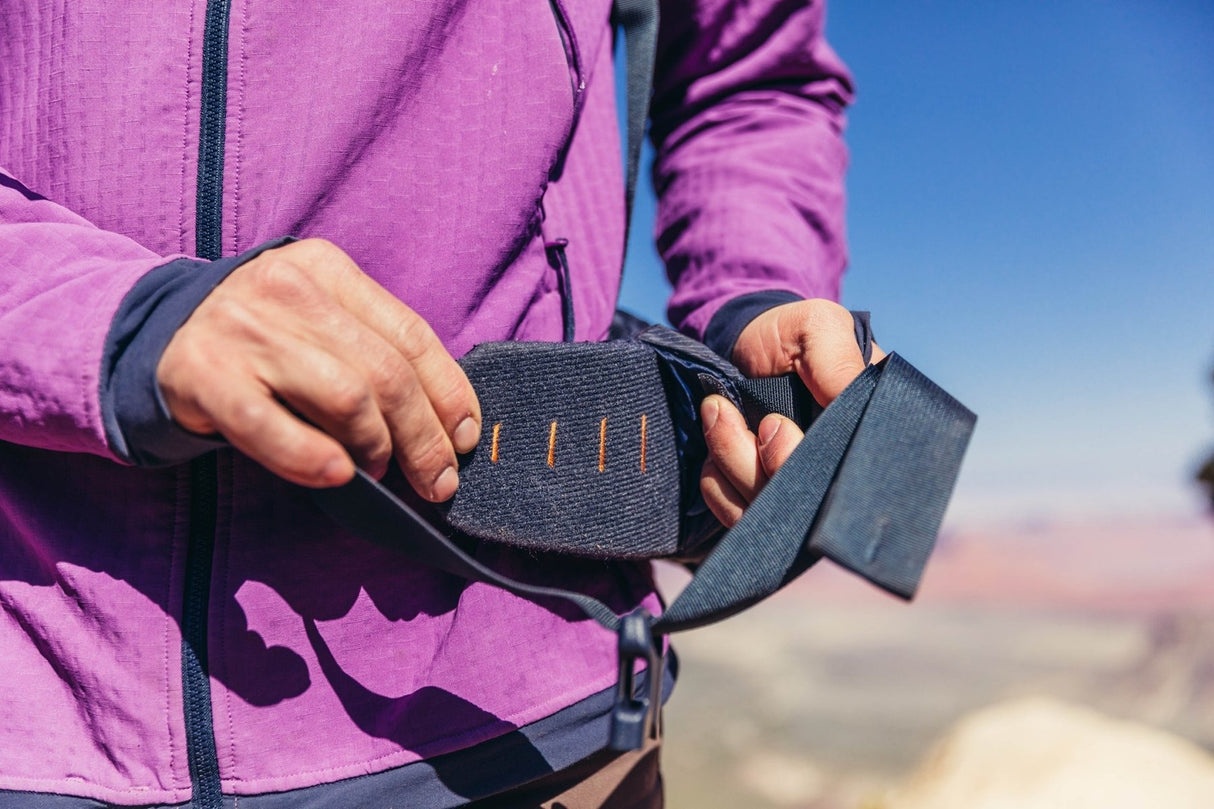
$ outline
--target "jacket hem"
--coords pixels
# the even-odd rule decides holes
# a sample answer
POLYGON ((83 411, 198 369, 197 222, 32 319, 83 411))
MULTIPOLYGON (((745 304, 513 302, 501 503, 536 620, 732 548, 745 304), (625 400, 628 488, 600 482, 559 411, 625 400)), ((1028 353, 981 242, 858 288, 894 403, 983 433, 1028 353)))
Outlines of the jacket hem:
MULTIPOLYGON (((615 686, 597 692, 556 713, 474 746, 377 772, 284 791, 247 792, 248 783, 223 782, 223 809, 326 809, 333 806, 406 805, 414 809, 451 809, 522 785, 568 767, 603 749, 607 744, 615 686)), ((108 809, 113 806, 137 806, 141 809, 177 809, 190 803, 190 790, 110 790, 93 787, 76 794, 0 788, 0 809, 108 809)), ((677 675, 677 661, 671 650, 663 670, 662 703, 670 697, 677 675)), ((37 782, 50 789, 65 790, 65 782, 37 782)), ((640 690, 647 688, 645 671, 638 676, 640 690)))

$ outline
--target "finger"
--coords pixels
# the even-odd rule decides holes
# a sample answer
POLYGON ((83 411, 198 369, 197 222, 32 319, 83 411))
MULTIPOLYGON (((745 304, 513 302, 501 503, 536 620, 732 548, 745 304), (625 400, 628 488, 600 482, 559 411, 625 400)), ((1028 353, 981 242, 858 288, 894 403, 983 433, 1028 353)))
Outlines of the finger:
POLYGON ((456 469, 455 447, 437 414, 435 404, 422 384, 416 368, 395 348, 351 313, 335 305, 314 320, 308 339, 323 343, 325 349, 357 371, 373 396, 379 414, 386 425, 385 444, 376 446, 377 457, 385 470, 393 448, 404 472, 415 489, 424 496, 437 502, 447 499, 454 493, 458 475, 453 473, 436 488, 436 484, 448 469, 456 469))
MULTIPOLYGON (((437 415, 434 405, 414 368, 396 352, 384 343, 379 347, 384 357, 370 369, 361 368, 359 377, 377 416, 385 423, 384 465, 389 454, 394 454, 405 476, 414 490, 430 502, 443 502, 453 496, 459 485, 456 452, 448 433, 437 415)), ((377 338, 360 341, 369 348, 367 354, 377 353, 370 347, 377 342, 377 338)))
POLYGON ((759 424, 757 435, 757 447, 761 465, 768 478, 773 476, 798 446, 804 435, 796 423, 779 414, 773 413, 766 416, 759 424))
POLYGON ((319 488, 341 485, 353 478, 355 467, 352 459, 335 439, 304 423, 273 397, 269 390, 254 383, 246 386, 216 385, 211 387, 202 404, 217 429, 233 446, 278 476, 304 486, 319 488))
POLYGON ((412 366, 436 416, 458 452, 469 452, 480 438, 481 414, 475 392, 463 371, 425 321, 401 301, 360 270, 344 252, 323 240, 307 240, 296 244, 308 251, 306 258, 332 268, 333 272, 317 272, 316 280, 348 310, 381 336, 412 366))
MULTIPOLYGON (((458 486, 456 450, 436 411, 435 403, 423 386, 416 368, 376 333, 360 324, 352 331, 342 328, 344 315, 331 318, 334 323, 332 349, 356 371, 367 396, 363 403, 373 404, 375 415, 385 423, 384 444, 376 444, 377 452, 383 451, 384 469, 389 455, 393 453, 411 486, 423 497, 433 502, 442 502, 453 496, 458 486)), ((354 408, 334 414, 339 417, 354 415, 354 408)), ((355 405, 351 395, 349 405, 355 405)))
POLYGON ((853 329, 849 323, 846 328, 822 328, 814 334, 812 345, 798 355, 794 362, 795 369, 818 403, 824 407, 828 406, 866 367, 859 347, 856 342, 853 329))
POLYGON ((278 333, 274 338, 275 350, 260 356, 257 365, 258 378, 276 395, 347 449, 357 465, 377 478, 386 472, 393 448, 392 437, 372 387, 362 372, 342 359, 304 339, 278 333))
POLYGON ((395 390, 384 404, 384 413, 389 422, 398 463, 413 488, 431 502, 442 502, 451 498, 458 487, 458 474, 455 448, 436 411, 435 402, 429 398, 413 368, 405 362, 400 368, 393 383, 395 390))
POLYGON ((727 528, 732 527, 741 517, 748 503, 723 473, 718 469, 711 458, 703 464, 700 485, 700 490, 707 506, 720 523, 727 528))
POLYGON ((742 415, 729 401, 718 395, 706 396, 701 405, 701 416, 704 427, 705 440, 716 469, 724 475, 747 503, 753 499, 767 479, 758 455, 755 435, 749 431, 742 415))

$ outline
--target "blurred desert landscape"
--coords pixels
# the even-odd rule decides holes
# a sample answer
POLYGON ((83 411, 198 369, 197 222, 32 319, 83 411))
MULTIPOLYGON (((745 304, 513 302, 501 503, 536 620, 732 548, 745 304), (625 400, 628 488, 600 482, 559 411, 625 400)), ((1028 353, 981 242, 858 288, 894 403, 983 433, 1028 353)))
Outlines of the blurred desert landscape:
MULTIPOLYGON (((1196 514, 1168 519, 1037 520, 994 527, 946 528, 916 601, 905 605, 824 562, 768 602, 722 624, 676 637, 681 666, 678 688, 667 707, 664 755, 668 802, 671 809, 753 807, 757 809, 903 809, 1004 806, 1214 806, 1214 562, 1214 519, 1196 514), (1025 784, 1039 778, 1015 768, 1052 767, 1052 799, 1032 805, 1004 784, 990 787, 1001 799, 980 804, 953 783, 958 802, 950 803, 935 781, 973 779, 1025 784), (1123 798, 1122 804, 1099 799, 1102 787, 1123 798), (1168 800, 1142 802, 1141 793, 1168 800)), ((686 575, 665 566, 658 572, 665 590, 677 590, 686 575)))

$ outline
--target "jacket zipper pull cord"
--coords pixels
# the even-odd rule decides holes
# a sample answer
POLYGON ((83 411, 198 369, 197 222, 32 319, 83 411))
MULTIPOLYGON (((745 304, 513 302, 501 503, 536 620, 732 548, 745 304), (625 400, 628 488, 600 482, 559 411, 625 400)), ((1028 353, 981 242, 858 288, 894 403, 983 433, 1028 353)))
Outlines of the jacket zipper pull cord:
POLYGON ((560 294, 562 299, 563 337, 563 342, 573 342, 575 338, 574 308, 571 285, 570 273, 566 253, 566 249, 569 243, 568 239, 559 238, 545 243, 545 249, 549 264, 557 273, 560 294))

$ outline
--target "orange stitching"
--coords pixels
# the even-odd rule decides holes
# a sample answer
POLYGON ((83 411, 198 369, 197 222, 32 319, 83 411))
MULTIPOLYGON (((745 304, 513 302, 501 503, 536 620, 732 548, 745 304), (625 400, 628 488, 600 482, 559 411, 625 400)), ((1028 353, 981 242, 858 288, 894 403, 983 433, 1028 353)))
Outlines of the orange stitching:
POLYGON ((643 414, 641 415, 640 454, 640 470, 643 475, 646 471, 646 438, 647 416, 643 414))
POLYGON ((499 438, 501 426, 501 422, 493 424, 492 439, 490 461, 495 464, 499 461, 499 438))
POLYGON ((555 444, 557 427, 557 423, 555 420, 551 422, 549 440, 547 463, 549 467, 554 467, 555 463, 555 444))
POLYGON ((601 420, 600 431, 599 458, 598 463, 598 471, 601 473, 605 471, 605 449, 607 422, 607 418, 605 417, 601 420))

